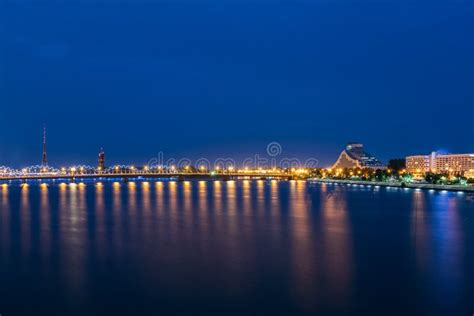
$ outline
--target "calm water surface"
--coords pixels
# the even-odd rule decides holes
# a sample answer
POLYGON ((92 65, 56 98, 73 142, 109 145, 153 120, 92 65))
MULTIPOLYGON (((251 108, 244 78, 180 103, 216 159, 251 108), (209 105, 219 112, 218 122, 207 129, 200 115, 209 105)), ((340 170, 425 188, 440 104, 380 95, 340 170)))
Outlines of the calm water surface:
POLYGON ((63 184, 56 183, 0 186, 0 312, 2 316, 25 315, 269 315, 473 315, 474 309, 474 195, 466 193, 437 192, 302 182, 252 181, 151 182, 63 184))

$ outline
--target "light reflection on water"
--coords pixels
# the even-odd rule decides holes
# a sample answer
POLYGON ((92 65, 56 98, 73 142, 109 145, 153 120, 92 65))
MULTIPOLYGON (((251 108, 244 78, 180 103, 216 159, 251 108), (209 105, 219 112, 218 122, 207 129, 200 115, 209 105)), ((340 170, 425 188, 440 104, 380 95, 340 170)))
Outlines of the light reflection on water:
POLYGON ((473 259, 473 205, 470 194, 463 194, 323 184, 317 185, 301 181, 183 181, 80 183, 0 186, 0 271, 4 285, 0 294, 10 302, 3 308, 14 311, 19 309, 18 302, 30 301, 49 311, 95 311, 101 303, 106 306, 141 306, 147 310, 179 310, 185 313, 198 309, 213 313, 239 310, 244 314, 250 311, 298 314, 320 312, 347 314, 357 311, 368 312, 367 306, 389 304, 402 287, 408 294, 408 305, 418 304, 419 308, 437 313, 469 311, 473 288, 471 266, 473 259))
MULTIPOLYGON (((468 283, 470 277, 463 272, 467 270, 472 270, 472 261, 465 260, 469 255, 465 251, 471 251, 466 243, 467 238, 473 235, 472 228, 466 231, 462 226, 464 221, 469 219, 463 216, 459 205, 465 201, 455 194, 457 193, 448 194, 444 191, 429 198, 422 191, 417 191, 413 194, 414 204, 413 213, 415 246, 416 258, 418 272, 424 282, 429 285, 429 291, 434 298, 442 302, 462 304, 461 299, 457 294, 462 289, 473 285, 468 283), (471 267, 465 265, 471 263, 471 267)), ((470 296, 474 298, 474 292, 471 292, 470 296)), ((470 209, 474 209, 472 204, 470 209)))
POLYGON ((323 231, 321 245, 324 249, 326 256, 324 262, 327 272, 328 291, 334 293, 329 297, 336 298, 335 304, 344 304, 350 294, 351 288, 352 273, 354 268, 352 254, 353 250, 351 237, 352 233, 352 228, 348 213, 347 200, 343 192, 338 195, 327 196, 327 187, 321 188, 321 219, 320 224, 323 231))

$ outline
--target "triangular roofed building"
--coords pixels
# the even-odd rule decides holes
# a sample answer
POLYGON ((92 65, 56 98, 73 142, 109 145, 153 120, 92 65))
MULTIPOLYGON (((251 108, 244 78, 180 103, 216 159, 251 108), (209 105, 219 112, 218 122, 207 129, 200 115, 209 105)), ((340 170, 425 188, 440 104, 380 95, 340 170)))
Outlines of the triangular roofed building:
POLYGON ((386 169, 386 166, 382 162, 372 155, 364 151, 363 144, 359 143, 348 143, 345 149, 340 154, 338 159, 332 168, 334 169, 355 168, 386 169))

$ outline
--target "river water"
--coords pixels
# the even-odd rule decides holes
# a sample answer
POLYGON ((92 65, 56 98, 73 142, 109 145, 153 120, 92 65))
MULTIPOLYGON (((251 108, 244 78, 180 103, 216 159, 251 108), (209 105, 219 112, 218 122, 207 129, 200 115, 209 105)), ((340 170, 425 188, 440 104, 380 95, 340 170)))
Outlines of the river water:
POLYGON ((474 311, 474 195, 470 193, 431 191, 336 184, 322 184, 300 181, 153 181, 132 182, 15 184, 0 185, 0 312, 1 316, 26 315, 330 315, 472 315, 474 311))

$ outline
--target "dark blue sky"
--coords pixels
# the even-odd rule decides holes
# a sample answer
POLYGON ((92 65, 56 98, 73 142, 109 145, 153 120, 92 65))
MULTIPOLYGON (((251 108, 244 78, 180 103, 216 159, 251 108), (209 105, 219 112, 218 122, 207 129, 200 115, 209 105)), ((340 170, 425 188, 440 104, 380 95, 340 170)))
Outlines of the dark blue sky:
POLYGON ((104 146, 110 162, 145 162, 162 150, 168 156, 210 157, 223 156, 241 157, 264 152, 268 142, 277 141, 283 145, 283 157, 317 157, 324 165, 332 162, 347 141, 356 140, 365 143, 368 151, 383 159, 443 149, 453 152, 474 152, 474 6, 472 0, 199 0, 0 0, 0 164, 20 166, 39 162, 41 158, 41 133, 43 122, 48 126, 50 163, 58 165, 81 162, 94 163, 99 146, 104 146))

